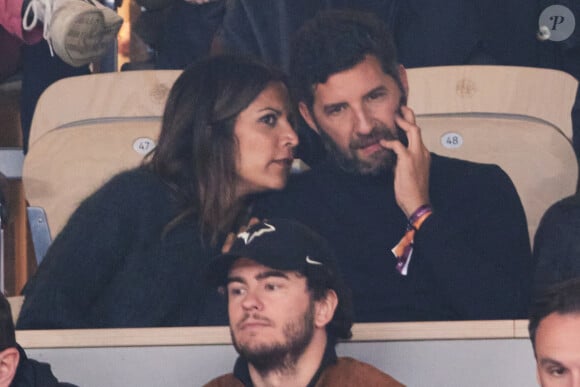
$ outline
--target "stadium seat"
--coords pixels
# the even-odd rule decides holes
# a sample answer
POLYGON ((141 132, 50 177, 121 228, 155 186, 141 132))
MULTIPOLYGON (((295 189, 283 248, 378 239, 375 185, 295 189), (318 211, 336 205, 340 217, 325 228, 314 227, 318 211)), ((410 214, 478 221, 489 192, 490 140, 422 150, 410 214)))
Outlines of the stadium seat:
POLYGON ((523 204, 527 217, 529 234, 531 242, 541 217, 550 205, 560 199, 576 192, 578 177, 578 163, 571 143, 572 133, 571 112, 579 82, 573 76, 561 71, 537 68, 502 66, 442 66, 407 69, 410 92, 408 103, 414 110, 426 145, 429 150, 440 155, 479 162, 496 164, 503 168, 513 181, 523 204))
POLYGON ((41 245, 35 246, 37 263, 41 260, 51 240, 58 234, 80 202, 116 173, 137 166, 143 158, 155 145, 168 92, 181 70, 146 70, 141 71, 102 73, 63 79, 51 85, 40 97, 32 122, 29 149, 24 161, 22 177, 27 201, 31 207, 41 207, 46 214, 47 221, 42 219, 42 211, 32 208, 28 211, 33 233, 33 241, 39 240, 41 245))

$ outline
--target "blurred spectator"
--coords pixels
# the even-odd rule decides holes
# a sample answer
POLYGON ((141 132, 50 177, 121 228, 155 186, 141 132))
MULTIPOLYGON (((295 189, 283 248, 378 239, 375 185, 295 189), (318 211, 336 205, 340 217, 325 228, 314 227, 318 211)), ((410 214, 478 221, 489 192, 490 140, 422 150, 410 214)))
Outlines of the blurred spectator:
POLYGON ((50 84, 62 78, 90 73, 88 64, 99 59, 113 43, 123 20, 114 11, 97 2, 91 3, 79 0, 0 0, 0 40, 0 81, 15 74, 18 70, 22 70, 21 122, 24 153, 28 148, 28 141, 31 121, 39 96, 50 84))
MULTIPOLYGON (((134 33, 147 44, 152 53, 150 61, 152 66, 159 69, 182 69, 193 62, 208 55, 214 35, 221 25, 225 10, 225 0, 134 0, 142 7, 140 14, 133 24, 134 33)), ((128 64, 124 69, 132 69, 141 67, 139 63, 128 64)))

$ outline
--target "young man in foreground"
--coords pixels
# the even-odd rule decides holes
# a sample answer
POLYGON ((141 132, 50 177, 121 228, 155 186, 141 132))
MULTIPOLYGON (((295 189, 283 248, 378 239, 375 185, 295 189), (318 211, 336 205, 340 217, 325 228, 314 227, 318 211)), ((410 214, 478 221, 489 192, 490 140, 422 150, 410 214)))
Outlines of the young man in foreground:
POLYGON ((233 373, 222 376, 208 383, 206 387, 233 386, 402 386, 399 382, 374 367, 351 358, 337 358, 335 346, 338 339, 351 338, 352 312, 350 295, 333 262, 333 255, 326 241, 308 228, 294 221, 282 219, 271 219, 254 225, 238 235, 229 252, 219 257, 209 267, 208 278, 211 286, 222 286, 227 295, 231 336, 235 347, 240 356, 236 362, 233 373))

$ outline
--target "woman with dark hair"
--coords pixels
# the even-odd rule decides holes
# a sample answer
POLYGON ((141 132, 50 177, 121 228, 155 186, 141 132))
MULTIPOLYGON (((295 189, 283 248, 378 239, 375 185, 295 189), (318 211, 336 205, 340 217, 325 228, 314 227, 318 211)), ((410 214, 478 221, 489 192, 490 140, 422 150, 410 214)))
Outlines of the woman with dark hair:
POLYGON ((213 256, 218 254, 227 234, 246 222, 253 195, 262 191, 281 189, 285 186, 298 140, 292 125, 292 115, 286 81, 282 74, 250 60, 232 56, 218 56, 195 63, 184 71, 171 89, 163 116, 161 132, 157 146, 140 167, 117 175, 83 202, 71 217, 63 230, 56 238, 35 275, 24 288, 25 301, 16 327, 24 329, 177 326, 199 325, 209 322, 228 324, 226 314, 216 316, 208 302, 210 298, 203 283, 203 270, 213 256))

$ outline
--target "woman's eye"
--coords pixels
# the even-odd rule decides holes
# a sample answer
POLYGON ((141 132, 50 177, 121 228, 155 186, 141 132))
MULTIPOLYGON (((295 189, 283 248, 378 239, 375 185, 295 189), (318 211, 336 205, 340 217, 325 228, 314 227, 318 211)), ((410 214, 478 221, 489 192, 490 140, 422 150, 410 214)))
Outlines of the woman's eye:
POLYGON ((262 122, 269 126, 273 127, 276 125, 277 119, 276 115, 272 114, 268 114, 260 118, 260 122, 262 122))

